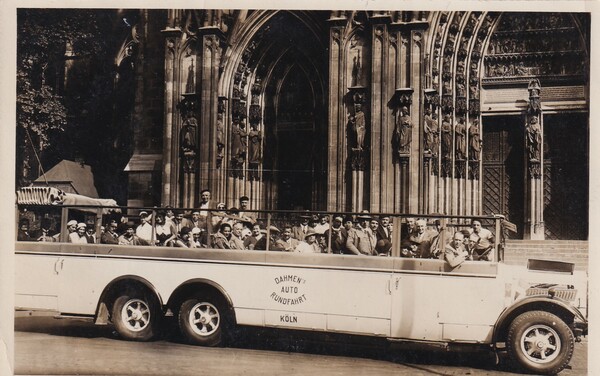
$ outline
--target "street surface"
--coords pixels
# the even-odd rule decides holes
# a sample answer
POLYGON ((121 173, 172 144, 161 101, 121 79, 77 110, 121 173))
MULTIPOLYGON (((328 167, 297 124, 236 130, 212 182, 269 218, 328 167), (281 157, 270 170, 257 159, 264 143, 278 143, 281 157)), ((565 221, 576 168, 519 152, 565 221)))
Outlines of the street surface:
MULTIPOLYGON (((177 337, 171 335, 153 342, 141 343, 121 340, 111 326, 94 326, 91 322, 57 319, 47 316, 26 316, 22 313, 17 313, 15 321, 15 374, 50 375, 56 374, 183 375, 213 374, 220 375, 396 375, 514 375, 519 373, 504 362, 496 367, 493 356, 485 353, 465 354, 426 351, 414 352, 387 349, 385 341, 374 341, 348 336, 328 336, 322 335, 316 340, 296 332, 255 329, 245 329, 238 332, 236 344, 221 348, 206 348, 183 344, 177 337)), ((569 369, 562 372, 564 376, 587 375, 587 338, 576 344, 574 356, 569 369)))

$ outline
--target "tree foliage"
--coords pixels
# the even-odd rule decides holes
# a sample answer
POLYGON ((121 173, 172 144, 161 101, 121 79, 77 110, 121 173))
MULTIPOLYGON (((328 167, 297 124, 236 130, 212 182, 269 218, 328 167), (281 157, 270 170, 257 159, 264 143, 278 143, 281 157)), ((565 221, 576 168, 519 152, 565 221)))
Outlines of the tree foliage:
POLYGON ((65 131, 77 136, 77 127, 81 126, 81 114, 88 114, 103 102, 99 97, 107 98, 110 85, 106 85, 110 69, 102 69, 104 74, 96 75, 96 66, 106 66, 106 55, 111 52, 107 43, 111 40, 107 36, 112 30, 112 11, 71 9, 18 9, 17 25, 17 171, 23 176, 17 176, 17 184, 25 184, 33 177, 33 171, 27 171, 27 164, 31 164, 33 148, 39 153, 47 149, 55 151, 41 160, 43 164, 55 164, 57 159, 73 157, 78 152, 65 145, 61 148, 56 145, 65 139, 65 131), (69 73, 66 68, 71 61, 86 68, 78 73, 89 74, 88 81, 84 76, 72 81, 83 83, 68 88, 69 73), (90 92, 94 92, 94 96, 90 96, 90 92), (31 136, 32 144, 28 141, 31 136))

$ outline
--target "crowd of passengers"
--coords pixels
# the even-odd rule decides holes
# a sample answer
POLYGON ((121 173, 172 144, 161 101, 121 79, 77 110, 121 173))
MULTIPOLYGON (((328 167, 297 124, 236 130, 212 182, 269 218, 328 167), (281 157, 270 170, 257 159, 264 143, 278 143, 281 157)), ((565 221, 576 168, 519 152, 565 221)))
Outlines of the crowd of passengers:
MULTIPOLYGON (((211 248, 237 250, 263 250, 306 253, 332 253, 337 254, 391 256, 393 227, 389 216, 374 217, 365 211, 355 217, 338 215, 319 215, 301 214, 296 225, 284 224, 281 228, 271 225, 268 232, 263 222, 258 220, 256 213, 247 211, 249 200, 246 196, 240 198, 240 209, 234 208, 227 210, 222 202, 214 207, 202 206, 187 217, 184 212, 168 208, 151 212, 143 211, 139 212, 139 225, 122 217, 123 221, 111 220, 101 228, 99 242, 96 238, 95 224, 78 223, 75 219, 68 222, 68 243, 94 243, 128 245, 151 245, 190 248, 211 248), (154 214, 154 227, 151 223, 154 214)), ((494 241, 493 233, 481 226, 480 220, 472 220, 470 228, 454 231, 442 227, 442 221, 435 219, 429 227, 425 219, 405 218, 400 230, 400 256, 410 258, 445 258, 453 267, 465 260, 491 260, 494 241)), ((59 234, 51 234, 49 222, 42 219, 40 234, 30 236, 27 223, 23 221, 20 225, 18 240, 41 241, 51 242, 58 241, 59 234)))

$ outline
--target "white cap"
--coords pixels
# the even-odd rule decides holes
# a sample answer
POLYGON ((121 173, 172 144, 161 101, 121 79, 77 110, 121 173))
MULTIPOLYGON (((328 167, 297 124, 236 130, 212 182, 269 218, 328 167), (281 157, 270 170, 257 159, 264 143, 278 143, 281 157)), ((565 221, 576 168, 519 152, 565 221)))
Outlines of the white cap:
POLYGON ((199 234, 201 233, 201 229, 197 227, 193 227, 195 228, 192 228, 191 233, 194 234, 199 234))
POLYGON ((87 227, 85 223, 78 223, 77 226, 77 228, 85 228, 87 227))
POLYGON ((67 222, 67 225, 68 227, 73 226, 77 226, 77 221, 75 220, 71 220, 67 222))

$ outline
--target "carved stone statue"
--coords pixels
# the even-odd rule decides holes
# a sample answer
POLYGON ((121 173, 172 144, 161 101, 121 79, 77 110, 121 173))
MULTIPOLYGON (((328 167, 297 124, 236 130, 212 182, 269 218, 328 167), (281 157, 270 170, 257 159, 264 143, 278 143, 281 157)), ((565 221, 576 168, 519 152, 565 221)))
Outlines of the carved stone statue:
POLYGON ((473 161, 478 161, 480 157, 481 147, 481 140, 479 127, 479 123, 478 119, 474 119, 468 130, 469 134, 469 159, 473 161))
POLYGON ((193 172, 195 168, 195 160, 197 149, 197 122, 195 117, 189 116, 184 122, 181 129, 180 148, 183 161, 184 170, 187 172, 193 172))
POLYGON ((262 136, 257 124, 253 124, 255 125, 251 125, 251 129, 248 133, 249 145, 249 163, 260 163, 261 159, 261 142, 262 136))
POLYGON ((356 135, 356 147, 359 151, 364 149, 364 145, 366 130, 366 126, 365 115, 362 111, 362 107, 361 104, 355 104, 355 108, 354 123, 356 135))
POLYGON ((408 113, 408 107, 402 107, 401 111, 401 115, 398 119, 399 126, 397 128, 399 132, 399 151, 402 153, 409 153, 412 139, 412 122, 410 117, 408 113))
POLYGON ((424 151, 434 154, 436 149, 434 145, 434 137, 436 136, 433 134, 438 132, 437 125, 437 121, 434 120, 430 108, 425 109, 424 124, 424 151))
POLYGON ((463 118, 461 117, 455 127, 455 131, 456 153, 456 160, 466 160, 466 132, 467 132, 465 123, 463 118))
POLYGON ((246 155, 247 139, 248 134, 246 130, 245 122, 242 121, 238 124, 234 124, 232 131, 232 158, 237 159, 239 163, 243 163, 246 155))
POLYGON ((442 122, 441 131, 441 141, 442 157, 446 158, 450 158, 450 154, 452 149, 452 144, 453 132, 451 120, 450 115, 446 114, 442 122))
POLYGON ((185 89, 186 93, 195 93, 194 74, 195 76, 193 60, 192 58, 192 64, 189 66, 188 71, 188 75, 185 89))
POLYGON ((539 125, 537 116, 531 116, 530 120, 526 130, 527 142, 528 153, 530 161, 540 161, 541 155, 541 148, 542 138, 540 125, 539 125))
POLYGON ((360 54, 360 50, 358 50, 358 55, 353 57, 352 79, 352 85, 350 86, 359 86, 361 83, 361 67, 360 54))

